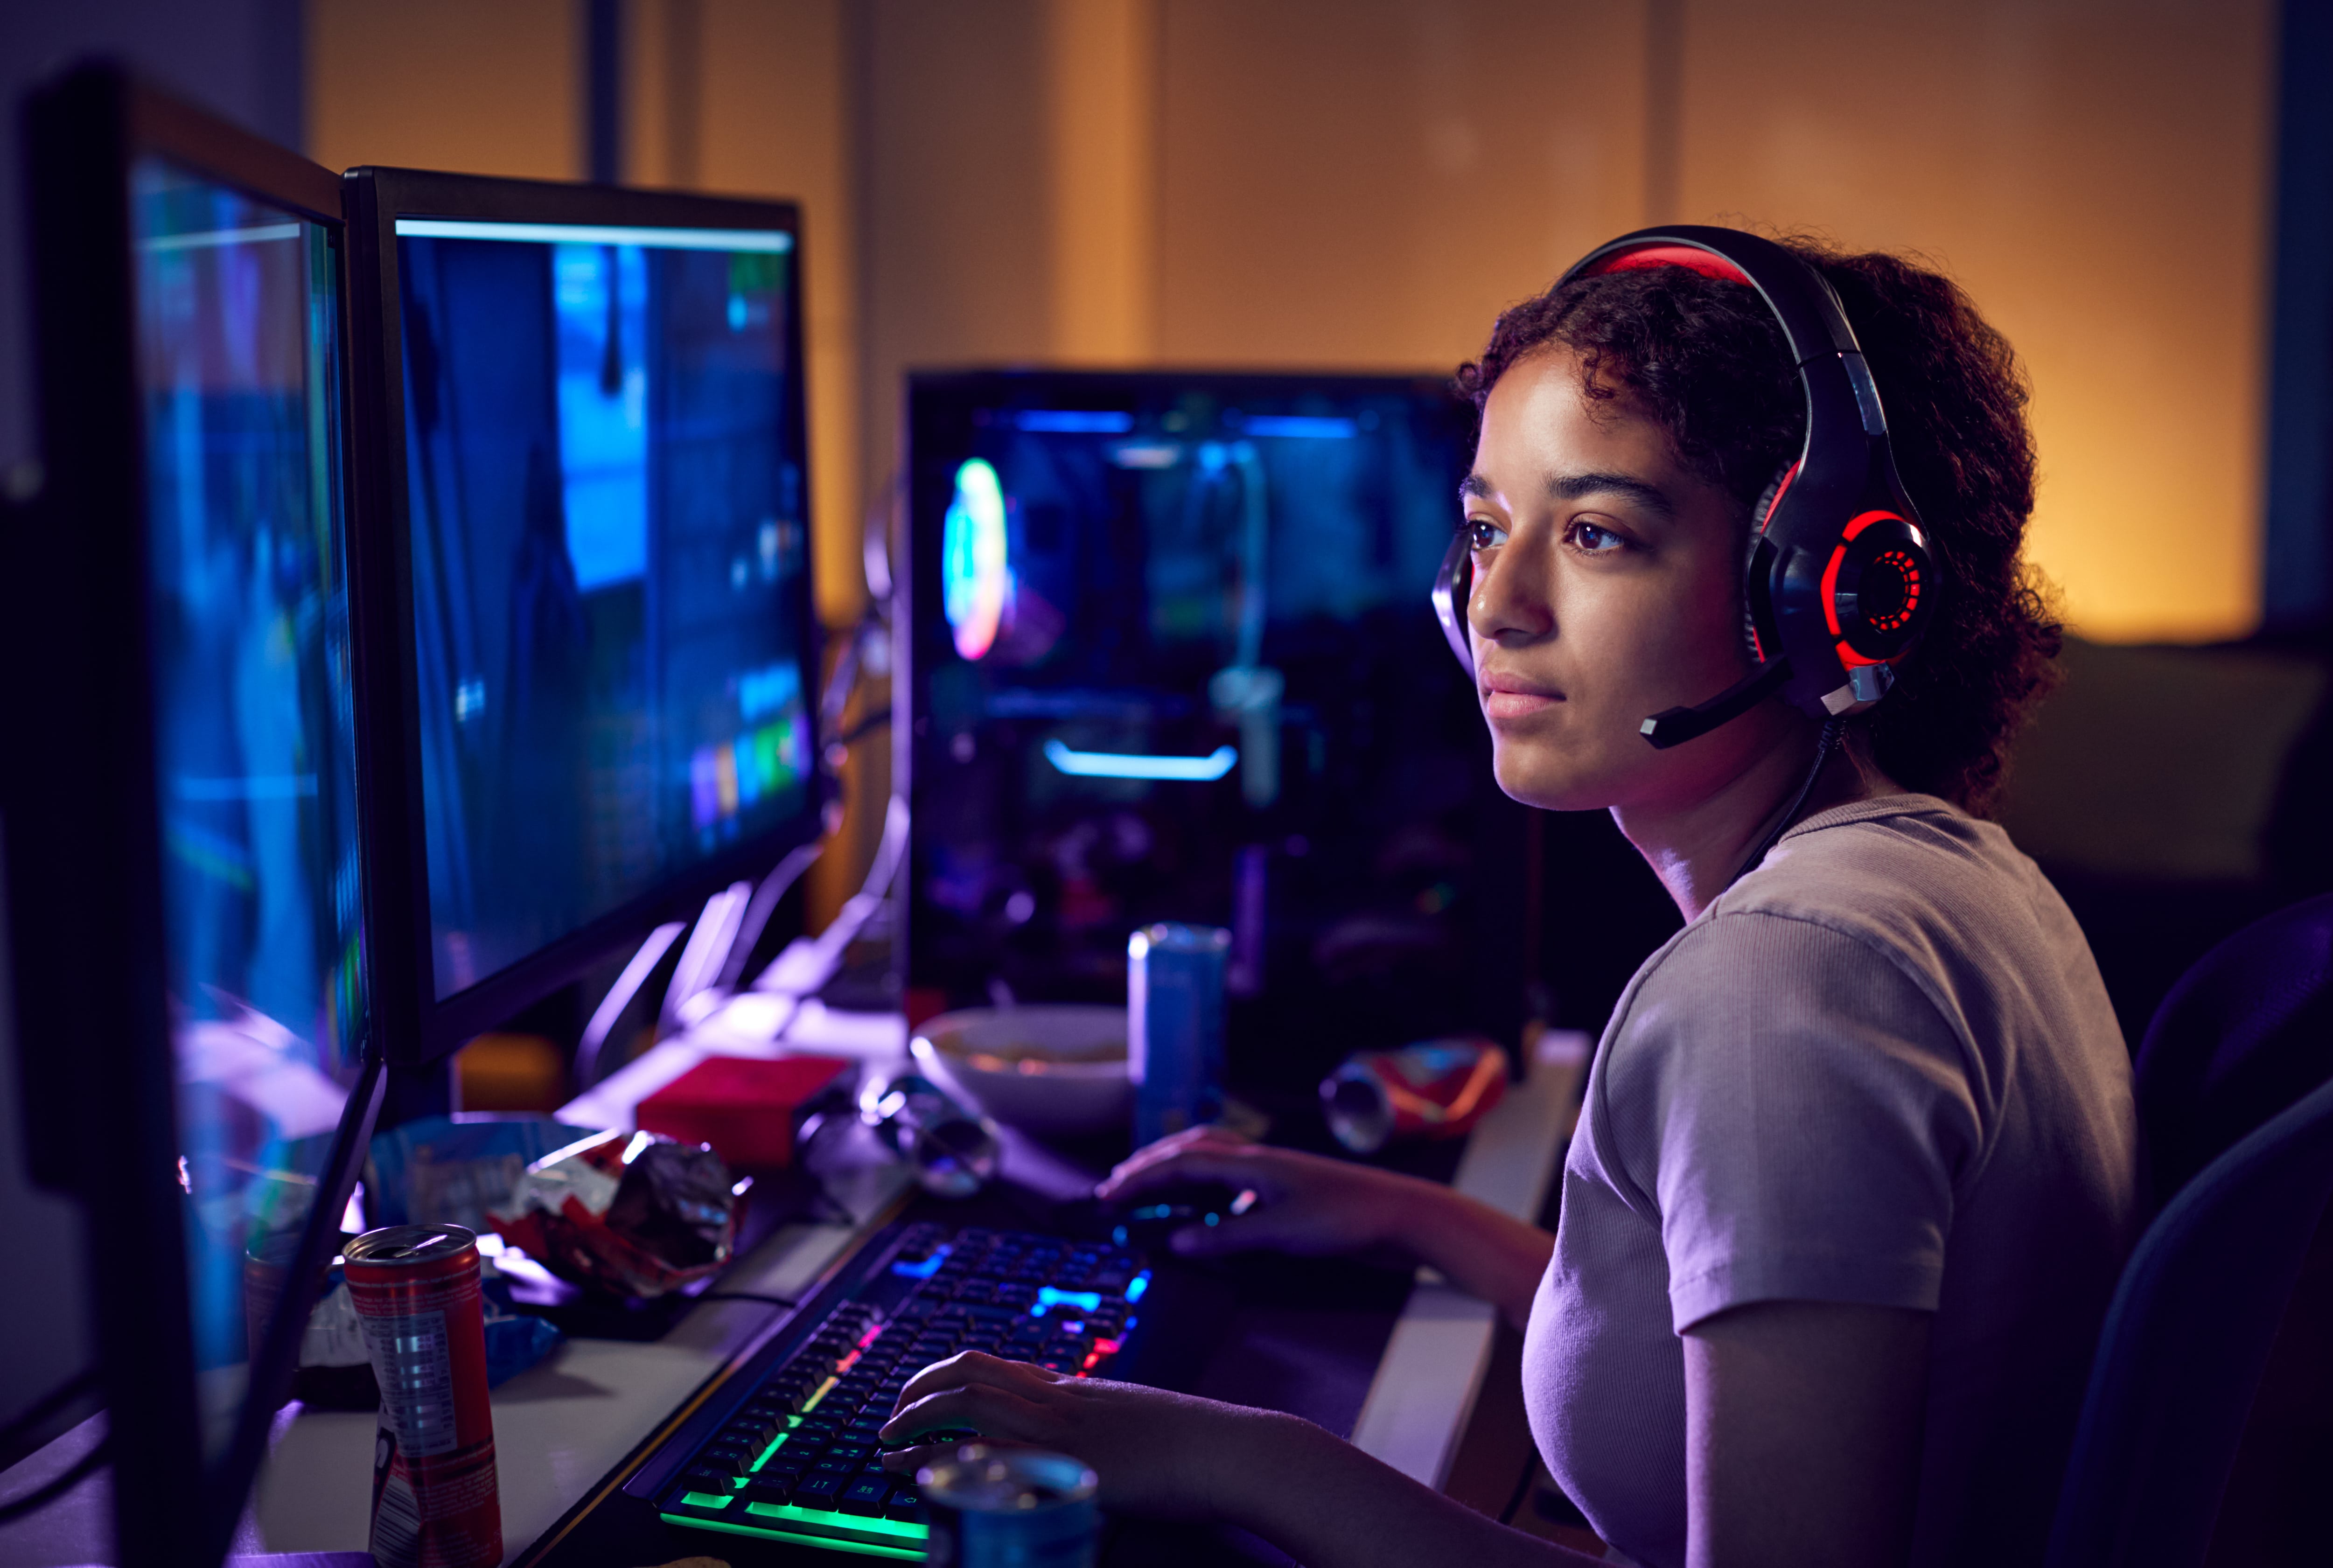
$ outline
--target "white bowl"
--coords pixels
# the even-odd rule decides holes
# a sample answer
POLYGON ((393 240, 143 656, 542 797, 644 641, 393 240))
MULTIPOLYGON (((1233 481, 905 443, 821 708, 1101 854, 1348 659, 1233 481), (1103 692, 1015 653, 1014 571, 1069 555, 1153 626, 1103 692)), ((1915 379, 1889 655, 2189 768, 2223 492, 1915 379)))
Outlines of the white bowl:
POLYGON ((1039 1135, 1071 1135, 1103 1132, 1128 1124, 1131 1112, 1131 1090, 1127 1069, 1127 1014, 1122 1008, 1070 1004, 1030 1004, 961 1010, 930 1018, 915 1031, 909 1050, 926 1076, 994 1119, 1039 1135))

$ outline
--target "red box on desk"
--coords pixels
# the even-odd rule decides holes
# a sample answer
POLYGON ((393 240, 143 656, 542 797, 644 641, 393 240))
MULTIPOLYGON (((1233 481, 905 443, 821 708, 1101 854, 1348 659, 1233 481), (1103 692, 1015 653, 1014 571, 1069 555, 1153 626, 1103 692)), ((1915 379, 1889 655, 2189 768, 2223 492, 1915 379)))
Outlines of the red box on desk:
POLYGON ((796 1114, 851 1064, 842 1058, 802 1055, 773 1059, 712 1056, 638 1104, 637 1127, 685 1142, 708 1143, 734 1169, 774 1169, 790 1163, 796 1114))

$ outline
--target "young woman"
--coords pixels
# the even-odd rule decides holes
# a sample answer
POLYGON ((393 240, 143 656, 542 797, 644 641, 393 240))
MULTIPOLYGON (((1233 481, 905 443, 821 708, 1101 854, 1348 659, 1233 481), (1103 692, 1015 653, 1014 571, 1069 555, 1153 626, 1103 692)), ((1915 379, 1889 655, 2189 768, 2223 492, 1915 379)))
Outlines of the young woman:
MULTIPOLYGON (((1896 258, 1791 245, 1835 290, 1883 397, 1898 469, 1935 549, 1944 600, 1890 694, 1839 730, 1772 696, 1696 739, 1656 751, 1638 732, 1645 717, 1723 692, 1751 672, 1742 588, 1747 528, 1805 439, 1806 396, 1774 314, 1748 285, 1670 264, 1575 278, 1505 314, 1462 380, 1482 411, 1478 453, 1461 495, 1474 573, 1464 617, 1501 787, 1543 809, 1607 809, 1668 887, 1688 924, 1638 971, 1599 1047, 1552 1238, 1426 1182, 1195 1131, 1138 1152, 1102 1188, 1112 1198, 1197 1179, 1253 1188, 1263 1201, 1220 1229, 1176 1238, 1176 1250, 1404 1248, 1526 1325, 1525 1399, 1545 1461, 1608 1543, 1647 1567, 2039 1562, 2098 1323, 2137 1221, 2136 1133, 2125 1047, 2084 939, 2048 882, 1982 815, 2001 783, 2002 749, 2049 675, 2059 636, 2019 558, 2035 469, 2012 354, 1952 282, 1896 258)), ((1232 1519, 1313 1566, 1586 1561, 1472 1513, 1296 1419, 963 1354, 911 1382, 888 1437, 962 1426, 1085 1458, 1116 1508, 1232 1519)))

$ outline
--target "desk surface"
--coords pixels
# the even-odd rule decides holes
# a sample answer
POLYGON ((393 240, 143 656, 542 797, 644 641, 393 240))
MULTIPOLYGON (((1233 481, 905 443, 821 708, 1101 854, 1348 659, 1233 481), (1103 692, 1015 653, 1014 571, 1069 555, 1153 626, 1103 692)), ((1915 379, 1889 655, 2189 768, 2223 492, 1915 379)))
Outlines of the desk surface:
MULTIPOLYGON (((1327 1306, 1317 1292, 1276 1287, 1272 1264, 1261 1264, 1198 1392, 1301 1413, 1430 1485, 1444 1486, 1493 1354, 1493 1314, 1423 1271, 1397 1316, 1389 1304, 1327 1306)), ((714 1301, 698 1305, 652 1343, 576 1339, 493 1392, 506 1562, 518 1556, 606 1479, 684 1401, 786 1309, 755 1302, 714 1301)), ((362 1551, 376 1415, 293 1407, 280 1418, 267 1464, 235 1542, 239 1554, 362 1551)), ((1460 1189, 1525 1219, 1537 1216, 1568 1127, 1586 1042, 1577 1037, 1552 1037, 1530 1076, 1480 1128, 1457 1175, 1460 1189)), ((902 1168, 869 1162, 829 1187, 857 1224, 792 1225, 766 1238, 721 1281, 721 1290, 800 1298, 907 1192, 902 1168)), ((61 1568, 103 1560, 110 1494, 101 1473, 47 1509, 0 1530, 0 1563, 61 1568)), ((707 1054, 769 1054, 776 1047, 755 1031, 715 1028, 650 1053, 564 1114, 611 1125, 629 1125, 632 1103, 707 1054)), ((896 1021, 855 1020, 847 1038, 825 1040, 824 1018, 790 1018, 789 1045, 879 1057, 897 1054, 905 1036, 896 1021)), ((1068 1197, 1091 1176, 1027 1140, 1007 1139, 1006 1177, 1048 1196, 1068 1197)), ((72 1463, 102 1430, 101 1417, 0 1477, 0 1500, 29 1491, 72 1463)))

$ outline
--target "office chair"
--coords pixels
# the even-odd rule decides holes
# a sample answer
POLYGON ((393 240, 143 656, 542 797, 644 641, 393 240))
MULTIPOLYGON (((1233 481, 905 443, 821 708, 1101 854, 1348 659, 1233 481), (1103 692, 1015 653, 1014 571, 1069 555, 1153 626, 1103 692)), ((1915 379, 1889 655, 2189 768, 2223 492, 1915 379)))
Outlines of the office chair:
POLYGON ((2280 1322, 2333 1190, 2333 897, 2317 898, 2280 912, 2230 937, 2184 976, 2156 1012, 2136 1061, 2137 1093, 2154 1192, 2168 1198, 2128 1261, 2105 1321, 2051 1535, 2050 1568, 2201 1568, 2280 1322))

